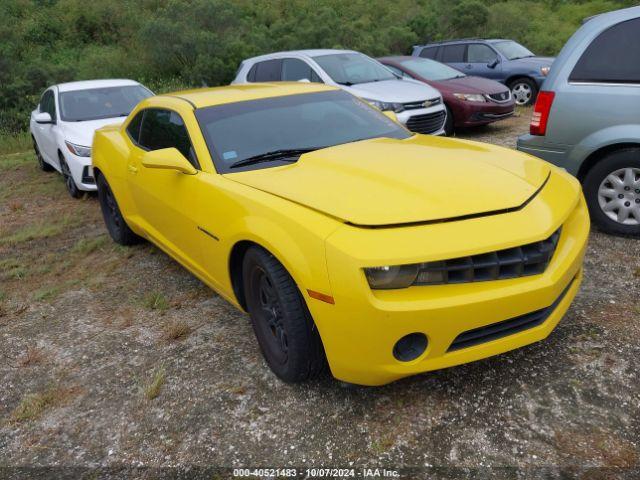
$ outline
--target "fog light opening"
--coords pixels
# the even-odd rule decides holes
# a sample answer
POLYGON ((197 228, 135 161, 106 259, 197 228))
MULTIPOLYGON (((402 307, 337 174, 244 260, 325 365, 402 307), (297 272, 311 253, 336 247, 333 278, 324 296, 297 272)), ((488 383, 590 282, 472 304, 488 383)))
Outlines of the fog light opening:
POLYGON ((423 354, 427 347, 428 343, 427 337, 422 333, 411 333, 401 338, 395 345, 393 349, 393 354, 396 359, 400 361, 406 362, 414 360, 423 354))

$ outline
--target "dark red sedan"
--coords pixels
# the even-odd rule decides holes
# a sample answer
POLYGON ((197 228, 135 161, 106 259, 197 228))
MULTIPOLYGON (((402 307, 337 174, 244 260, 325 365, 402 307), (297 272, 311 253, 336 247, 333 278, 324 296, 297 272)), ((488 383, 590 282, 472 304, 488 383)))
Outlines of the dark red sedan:
POLYGON ((458 70, 436 61, 420 57, 404 56, 391 56, 377 59, 383 64, 399 75, 426 83, 440 91, 447 108, 447 123, 445 129, 447 135, 452 134, 455 128, 485 125, 511 116, 514 112, 514 102, 509 88, 498 82, 480 77, 468 76, 458 70))

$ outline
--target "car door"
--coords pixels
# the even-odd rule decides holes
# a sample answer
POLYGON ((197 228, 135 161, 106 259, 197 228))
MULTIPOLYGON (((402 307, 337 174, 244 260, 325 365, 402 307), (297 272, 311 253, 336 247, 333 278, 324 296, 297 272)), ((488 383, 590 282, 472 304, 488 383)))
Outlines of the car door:
POLYGON ((465 64, 466 44, 453 44, 441 46, 438 53, 439 61, 459 70, 464 70, 465 64))
POLYGON ((465 74, 495 79, 500 78, 501 66, 498 53, 489 46, 481 43, 471 43, 467 45, 466 62, 463 70, 465 74))
MULTIPOLYGON (((139 113, 140 128, 138 134, 129 132, 133 144, 130 155, 127 174, 130 191, 141 225, 155 241, 184 263, 197 270, 201 270, 201 243, 197 233, 203 185, 199 163, 184 121, 178 112, 162 108, 149 108, 139 113), (146 152, 165 148, 176 148, 200 172, 194 175, 188 175, 173 170, 151 169, 143 166, 142 159, 146 152)), ((128 126, 137 128, 137 115, 128 126)))
POLYGON ((40 151, 44 158, 50 163, 59 166, 59 162, 57 152, 57 145, 55 135, 55 130, 57 127, 57 119, 54 89, 48 89, 43 94, 38 109, 40 113, 49 113, 53 123, 43 124, 35 123, 34 132, 40 151))

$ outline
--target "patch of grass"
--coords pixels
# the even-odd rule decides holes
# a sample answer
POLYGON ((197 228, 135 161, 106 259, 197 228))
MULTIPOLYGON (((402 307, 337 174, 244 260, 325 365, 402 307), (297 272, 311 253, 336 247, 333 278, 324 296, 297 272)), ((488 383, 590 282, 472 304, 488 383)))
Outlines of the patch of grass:
POLYGON ((11 418, 13 421, 20 422, 33 419, 38 417, 47 409, 62 404, 77 391, 72 388, 65 388, 58 386, 53 386, 42 392, 27 395, 22 399, 20 403, 12 413, 11 418))
POLYGON ((7 296, 6 292, 2 291, 0 291, 0 301, 4 301, 7 297, 7 296))
POLYGON ((191 328, 186 322, 182 321, 176 321, 170 323, 165 326, 163 330, 162 339, 166 342, 177 341, 186 338, 191 332, 191 328))
POLYGON ((0 155, 11 154, 13 153, 24 152, 32 149, 32 141, 30 132, 26 131, 15 134, 0 133, 0 155))
POLYGON ((55 236, 63 232, 68 227, 78 222, 77 218, 74 220, 71 216, 67 215, 56 221, 47 223, 42 222, 32 225, 28 225, 17 230, 10 234, 4 234, 0 235, 0 245, 7 245, 12 246, 33 240, 47 238, 55 236))
POLYGON ((149 381, 144 388, 144 395, 148 400, 152 400, 158 397, 163 387, 166 382, 166 371, 163 365, 154 372, 149 381))
POLYGON ((169 303, 165 296, 160 292, 152 292, 146 296, 143 303, 145 307, 151 310, 157 310, 161 312, 166 311, 169 307, 169 303))
POLYGON ((73 246, 71 252, 83 255, 88 255, 101 248, 107 244, 109 240, 106 235, 101 235, 91 239, 81 239, 73 246))
POLYGON ((34 292, 33 296, 34 300, 39 301, 47 300, 52 298, 60 292, 60 288, 57 286, 46 286, 40 288, 34 292))
POLYGON ((0 278, 5 279, 16 279, 20 280, 26 277, 28 273, 28 269, 21 261, 16 258, 8 258, 10 259, 0 260, 0 278))
POLYGON ((21 367, 26 367, 41 364, 45 358, 45 354, 43 349, 39 347, 35 346, 29 346, 26 351, 24 356, 18 362, 21 367))
POLYGON ((640 267, 638 268, 634 271, 634 276, 638 278, 640 278, 640 267))

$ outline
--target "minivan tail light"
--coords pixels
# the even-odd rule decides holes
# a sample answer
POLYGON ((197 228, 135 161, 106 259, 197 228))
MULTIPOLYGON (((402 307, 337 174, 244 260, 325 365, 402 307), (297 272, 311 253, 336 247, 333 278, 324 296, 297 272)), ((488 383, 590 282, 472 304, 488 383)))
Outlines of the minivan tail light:
POLYGON ((555 94, 554 92, 544 91, 540 91, 535 104, 530 126, 530 135, 542 136, 546 135, 546 131, 549 117, 555 94))

